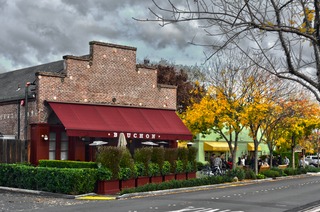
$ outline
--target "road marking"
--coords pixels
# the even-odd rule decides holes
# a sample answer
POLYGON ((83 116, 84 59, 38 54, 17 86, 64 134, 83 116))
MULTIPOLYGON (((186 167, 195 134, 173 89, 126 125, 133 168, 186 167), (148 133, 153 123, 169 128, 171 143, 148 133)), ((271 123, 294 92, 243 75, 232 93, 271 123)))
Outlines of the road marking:
POLYGON ((245 212, 243 211, 233 211, 229 209, 219 209, 215 208, 217 209, 209 208, 195 208, 191 206, 189 206, 189 207, 181 209, 170 211, 166 211, 169 212, 245 212))
POLYGON ((82 200, 115 200, 116 198, 117 197, 103 196, 80 196, 82 197, 78 197, 75 199, 82 200))

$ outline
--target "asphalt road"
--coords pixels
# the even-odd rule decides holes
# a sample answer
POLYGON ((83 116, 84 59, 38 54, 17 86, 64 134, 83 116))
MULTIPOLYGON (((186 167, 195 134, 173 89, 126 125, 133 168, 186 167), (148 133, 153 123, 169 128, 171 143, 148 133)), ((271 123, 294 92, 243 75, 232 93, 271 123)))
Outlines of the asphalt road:
POLYGON ((0 211, 88 211, 92 212, 99 211, 122 212, 241 212, 257 212, 282 212, 286 211, 289 212, 307 211, 302 208, 312 208, 320 204, 320 175, 312 176, 303 176, 292 178, 280 178, 274 180, 256 181, 251 181, 232 184, 224 184, 207 187, 197 187, 198 190, 172 190, 164 195, 160 193, 156 195, 148 193, 141 195, 123 196, 119 200, 99 201, 93 201, 43 196, 12 192, 6 192, 0 191, 0 211))

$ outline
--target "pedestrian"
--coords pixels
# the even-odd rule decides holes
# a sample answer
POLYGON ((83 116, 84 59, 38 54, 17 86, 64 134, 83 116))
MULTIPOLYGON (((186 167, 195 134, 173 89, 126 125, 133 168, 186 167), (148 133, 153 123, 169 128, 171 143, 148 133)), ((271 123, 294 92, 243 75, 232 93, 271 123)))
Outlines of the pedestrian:
POLYGON ((218 155, 214 158, 213 167, 211 171, 213 175, 221 175, 222 173, 222 159, 221 161, 220 155, 218 155))
POLYGON ((282 159, 281 155, 278 155, 277 162, 278 165, 282 165, 282 159))
POLYGON ((214 166, 214 162, 215 158, 216 157, 214 153, 212 153, 210 159, 210 167, 213 171, 214 166))
POLYGON ((241 159, 241 166, 245 167, 246 160, 244 156, 242 156, 241 159))
POLYGON ((290 162, 290 161, 287 157, 286 155, 284 159, 284 164, 288 166, 289 166, 290 162))

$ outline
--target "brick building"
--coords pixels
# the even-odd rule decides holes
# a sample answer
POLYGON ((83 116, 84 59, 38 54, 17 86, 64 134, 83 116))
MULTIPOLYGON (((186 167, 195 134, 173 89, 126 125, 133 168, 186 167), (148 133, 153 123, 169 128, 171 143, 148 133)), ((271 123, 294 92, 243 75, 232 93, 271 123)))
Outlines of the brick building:
POLYGON ((90 49, 89 55, 81 56, 66 55, 59 61, 0 74, 0 82, 2 86, 0 93, 0 134, 13 136, 17 139, 27 143, 28 149, 28 160, 35 165, 39 159, 62 159, 86 161, 94 160, 94 148, 90 145, 94 141, 106 141, 110 145, 117 145, 120 133, 124 134, 127 140, 127 146, 132 152, 136 148, 141 147, 143 141, 162 142, 171 147, 176 147, 176 140, 191 140, 192 136, 190 132, 183 124, 175 112, 176 108, 177 88, 173 86, 157 84, 157 70, 146 63, 136 65, 136 48, 125 46, 93 41, 89 43, 90 49))

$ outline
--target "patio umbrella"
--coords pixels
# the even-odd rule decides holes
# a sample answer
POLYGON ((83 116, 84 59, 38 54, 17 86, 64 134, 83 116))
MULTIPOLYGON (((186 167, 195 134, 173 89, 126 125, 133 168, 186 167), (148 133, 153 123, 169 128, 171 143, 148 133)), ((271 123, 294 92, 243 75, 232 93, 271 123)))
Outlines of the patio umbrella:
POLYGON ((157 143, 161 144, 168 144, 168 142, 164 141, 161 141, 157 143))
POLYGON ((151 146, 158 146, 158 144, 151 141, 144 141, 146 142, 141 142, 141 144, 151 146))
POLYGON ((108 144, 108 142, 102 141, 93 141, 93 143, 88 144, 91 146, 99 146, 103 145, 108 144))
POLYGON ((126 147, 127 143, 124 133, 120 133, 119 136, 118 141, 118 145, 116 146, 121 147, 126 147))

